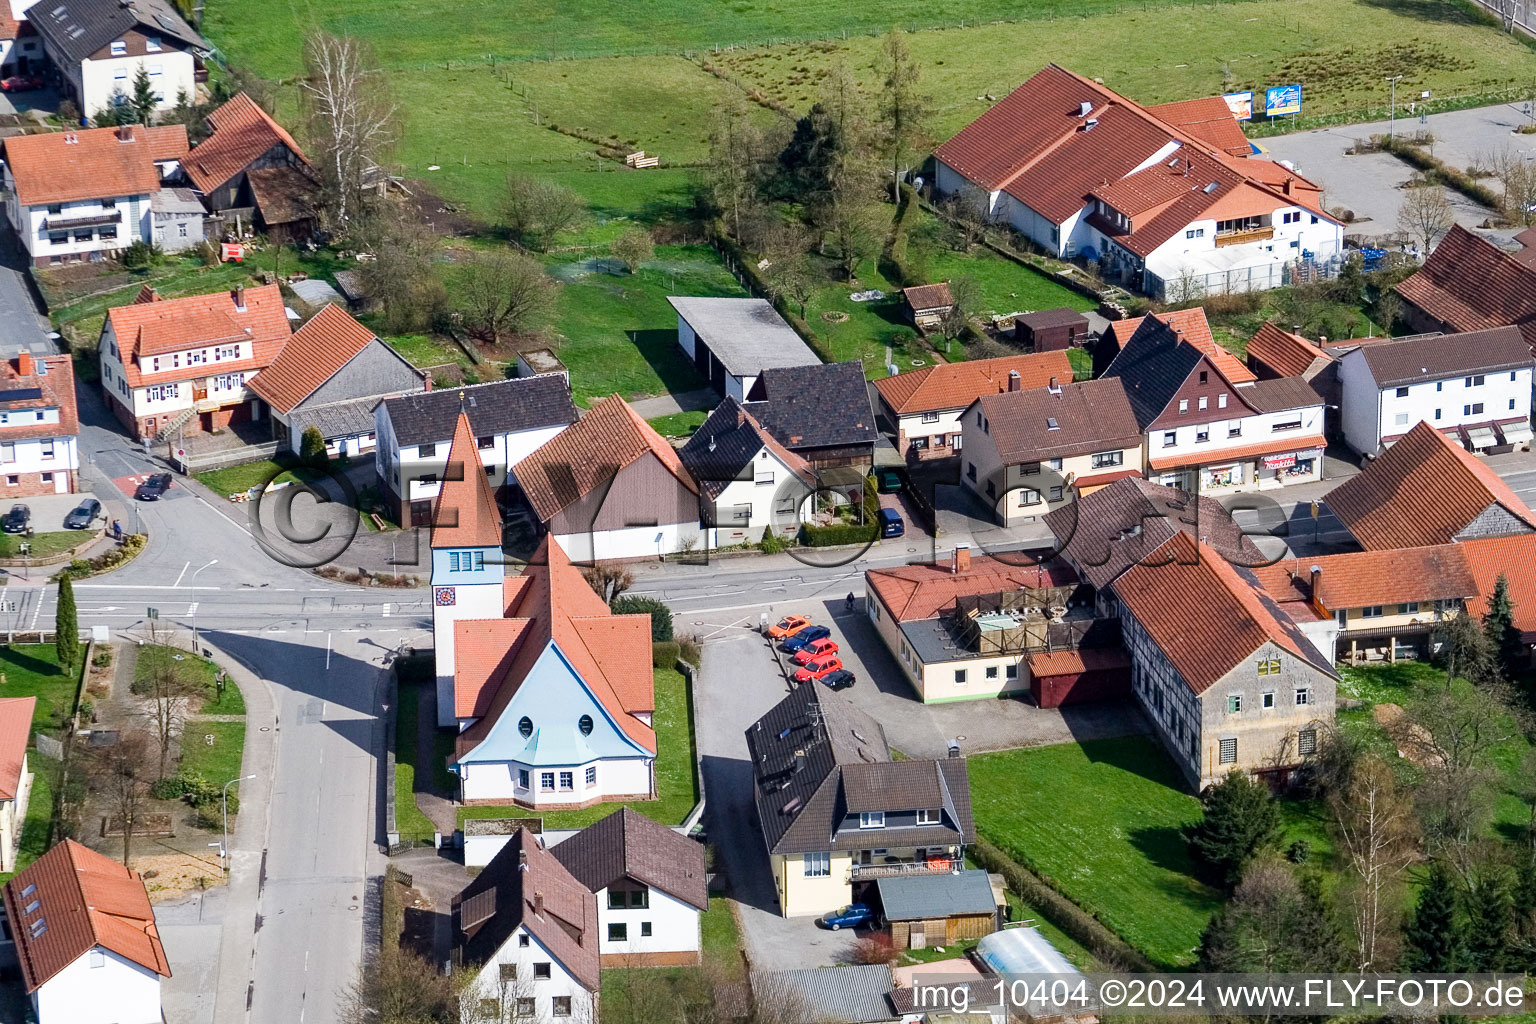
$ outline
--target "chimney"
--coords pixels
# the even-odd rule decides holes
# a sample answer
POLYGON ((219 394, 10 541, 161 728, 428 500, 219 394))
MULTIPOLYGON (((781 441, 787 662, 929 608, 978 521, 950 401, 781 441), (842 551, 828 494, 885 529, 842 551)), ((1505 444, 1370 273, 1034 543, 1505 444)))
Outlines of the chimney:
POLYGON ((18 375, 23 376, 32 376, 35 372, 34 360, 32 354, 27 350, 22 350, 17 356, 15 361, 18 375))
POLYGON ((243 285, 238 285, 232 291, 232 298, 237 311, 244 312, 246 308, 245 297, 245 290, 243 285))
POLYGON ((544 898, 541 891, 535 891, 533 895, 533 907, 535 915, 542 917, 544 912, 544 898))
POLYGON ((423 379, 423 384, 425 392, 431 392, 433 389, 433 376, 431 372, 425 372, 423 379))
POLYGON ((1318 335, 1318 341, 1319 345, 1326 345, 1328 341, 1327 336, 1323 335, 1318 335))
POLYGON ((1010 370, 1008 377, 1008 392, 1016 392, 1020 390, 1022 385, 1020 372, 1016 370, 1010 370))
POLYGON ((1310 586, 1312 602, 1320 608, 1322 608, 1320 597, 1320 591, 1322 571, 1321 567, 1316 564, 1310 565, 1310 586))
POLYGON ((1048 388, 1048 392, 1052 394, 1060 394, 1062 389, 1057 376, 1051 376, 1049 379, 1048 388))
POLYGON ((969 544, 957 544, 954 549, 953 556, 953 572, 957 574, 970 571, 971 565, 971 553, 969 544))
POLYGON ((134 131, 132 125, 120 125, 117 130, 117 137, 120 142, 130 142, 134 141, 134 131))
POLYGON ((526 849, 519 849, 519 859, 518 863, 519 871, 528 871, 528 859, 526 849))

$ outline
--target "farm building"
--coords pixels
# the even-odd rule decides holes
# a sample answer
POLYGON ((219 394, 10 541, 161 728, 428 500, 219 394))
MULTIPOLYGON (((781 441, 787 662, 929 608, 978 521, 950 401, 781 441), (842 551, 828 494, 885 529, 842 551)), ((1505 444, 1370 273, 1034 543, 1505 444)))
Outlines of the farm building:
POLYGON ((905 288, 903 293, 908 312, 915 326, 924 331, 936 328, 953 307, 954 303, 947 281, 905 288))
POLYGON ((749 298, 671 297, 667 298, 678 314, 678 342, 700 373, 720 394, 745 402, 764 369, 818 365, 822 362, 766 300, 749 298))
POLYGON ((1122 648, 1090 649, 1046 651, 1030 654, 1026 660, 1030 678, 1031 693, 1038 707, 1049 708, 1072 704, 1123 699, 1130 696, 1130 658, 1122 648))
POLYGON ((985 870, 967 870, 953 873, 881 878, 876 883, 885 919, 889 924, 892 941, 897 948, 923 949, 931 945, 951 945, 968 939, 978 939, 995 931, 1006 908, 1006 901, 1000 886, 995 890, 985 870))
POLYGON ((1087 342, 1089 322, 1085 316, 1067 307, 1022 314, 1015 319, 1015 341, 1037 352, 1067 349, 1087 342))

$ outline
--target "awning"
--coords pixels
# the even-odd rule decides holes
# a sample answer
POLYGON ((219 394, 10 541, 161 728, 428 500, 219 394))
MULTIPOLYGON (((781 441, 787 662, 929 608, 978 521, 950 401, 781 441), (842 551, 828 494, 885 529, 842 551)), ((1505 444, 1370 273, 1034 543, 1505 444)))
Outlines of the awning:
POLYGON ((1499 426, 1505 444, 1521 444, 1531 440, 1534 435, 1529 423, 1512 423, 1499 426))
POLYGON ((1495 431, 1492 427, 1473 427, 1467 429, 1467 435, 1471 446, 1475 449, 1490 447, 1498 443, 1495 431))
POLYGON ((1274 438, 1262 442, 1248 445, 1219 448, 1213 451, 1184 451, 1179 454, 1151 458, 1149 462, 1152 471, 1195 466, 1206 466, 1218 463, 1225 464, 1249 460, 1266 455, 1295 454, 1299 457, 1306 457, 1305 452, 1324 449, 1327 443, 1321 435, 1274 438))

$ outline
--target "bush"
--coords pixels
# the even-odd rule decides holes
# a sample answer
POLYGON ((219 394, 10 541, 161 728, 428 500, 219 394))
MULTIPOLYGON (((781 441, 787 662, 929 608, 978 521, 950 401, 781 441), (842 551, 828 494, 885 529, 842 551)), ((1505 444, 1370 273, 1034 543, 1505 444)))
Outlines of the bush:
POLYGON ((652 642, 653 656, 653 667, 660 669, 673 669, 680 657, 680 645, 675 641, 652 642))
POLYGON ((92 657, 92 664, 97 667, 106 667, 112 665, 112 653, 110 649, 101 649, 92 657))
POLYGON ((870 543, 876 539, 879 527, 874 523, 862 524, 850 524, 840 523, 826 526, 803 525, 801 529, 801 540, 807 547, 827 547, 852 544, 870 543))
POLYGON ((1187 834, 1193 858, 1229 887, 1237 885, 1244 867, 1254 854, 1273 845, 1279 829, 1279 811, 1266 784, 1234 769, 1202 795, 1203 817, 1187 834))
POLYGON ((1310 844, 1307 840, 1301 839, 1293 842, 1289 847, 1286 855, 1289 862, 1300 865, 1307 863, 1310 857, 1310 844))
POLYGON ((697 668, 701 662, 701 645, 694 636, 684 636, 679 641, 679 657, 685 662, 697 668))
POLYGON ((300 456, 305 464, 317 466, 324 465, 327 461, 327 454, 325 440, 321 431, 315 426, 310 426, 305 428, 301 436, 301 447, 300 456))
POLYGON ((653 642, 673 641, 674 637, 673 615, 670 608, 658 599, 647 597, 622 595, 614 599, 610 607, 615 614, 649 614, 651 618, 651 629, 653 642))
POLYGON ((886 965, 894 963, 902 954, 896 949, 890 936, 882 932, 878 932, 857 940, 853 945, 850 956, 853 963, 863 965, 886 965))
POLYGON ((151 785, 150 791, 153 798, 163 800, 175 799, 185 795, 184 785, 180 777, 170 777, 157 780, 151 785))
POLYGON ((164 258, 164 253, 160 246, 147 243, 142 240, 137 240, 121 251, 119 259, 123 267, 131 269, 139 269, 151 267, 160 264, 164 258))
POLYGON ((758 545, 759 550, 766 554, 775 554, 783 551, 787 545, 777 534, 771 525, 764 528, 764 534, 758 545))
POLYGON ((125 537, 123 543, 92 559, 75 559, 66 567, 54 575, 54 581, 60 581, 65 578, 76 579, 84 578, 116 567, 128 561, 142 551, 147 539, 143 534, 130 534, 125 537))

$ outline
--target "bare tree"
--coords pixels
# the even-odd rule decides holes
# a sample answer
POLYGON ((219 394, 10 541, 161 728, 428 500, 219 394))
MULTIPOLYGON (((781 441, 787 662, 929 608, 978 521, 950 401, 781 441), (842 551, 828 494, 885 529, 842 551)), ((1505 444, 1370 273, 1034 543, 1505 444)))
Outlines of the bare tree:
POLYGON ((1431 248, 1435 241, 1454 225, 1454 209, 1440 185, 1417 175, 1408 183, 1398 214, 1399 228, 1417 241, 1422 241, 1425 252, 1431 248))
POLYGON ((772 261, 765 273, 765 282, 774 298, 780 298, 798 305, 801 316, 805 316, 806 304, 815 294, 823 280, 807 254, 798 253, 772 261))
POLYGON ((317 147, 329 210, 337 226, 345 231, 362 206, 364 194, 397 136, 397 107, 391 99, 386 76, 377 69, 369 46, 356 38, 319 32, 311 35, 304 51, 306 74, 300 85, 307 112, 310 137, 317 147))
POLYGON ((1409 713, 1410 721, 1428 741, 1417 745, 1417 758, 1426 774, 1416 800, 1426 840, 1447 853, 1455 866, 1467 868, 1465 857, 1458 858, 1481 832, 1493 810, 1494 788, 1500 772, 1490 759, 1493 749, 1513 738, 1517 731, 1506 684, 1489 681, 1480 686, 1453 686, 1413 705, 1409 713))
POLYGON ((709 158, 704 174, 706 184, 715 204, 723 213, 732 236, 741 239, 743 221, 747 210, 758 205, 760 176, 765 158, 765 146, 762 134, 752 120, 750 107, 744 97, 733 91, 732 96, 718 111, 709 138, 709 158))
POLYGON ((880 254, 887 225, 885 209, 861 194, 837 190, 826 207, 827 226, 838 250, 838 261, 849 281, 855 280, 859 264, 880 254))
POLYGON ((639 268, 640 264, 653 258, 655 251, 655 245, 650 232, 639 226, 625 232, 611 243, 610 250, 613 257, 621 262, 632 273, 639 268))
POLYGON ((1506 147, 1493 158, 1491 165, 1494 174, 1502 186, 1503 198, 1503 215, 1509 220, 1526 227, 1536 224, 1536 166, 1523 152, 1506 147))
POLYGON ((633 573, 622 565, 600 564, 582 569, 582 575, 595 592, 609 604, 633 585, 635 581, 633 573))
POLYGON ((542 325, 553 311, 559 287, 545 272, 543 265, 536 259, 502 248, 476 258, 465 267, 460 278, 461 311, 468 326, 485 340, 494 342, 507 332, 521 332, 542 325))
POLYGON ((1350 907, 1357 943, 1357 971, 1376 970, 1395 959, 1402 904, 1401 887, 1403 873, 1416 856, 1415 831, 1409 801, 1397 789, 1391 767, 1377 757, 1365 757, 1356 764, 1347 787, 1330 795, 1329 804, 1353 874, 1345 899, 1350 907))
POLYGON ((947 218, 947 236, 952 248, 963 253, 968 251, 984 238, 988 217, 988 195, 981 190, 965 187, 945 197, 938 206, 947 218))
POLYGON ((151 724, 158 749, 158 766, 156 778, 164 778, 171 746, 181 728, 192 702, 206 694, 205 688, 190 675, 186 663, 163 658, 154 667, 147 682, 148 687, 145 697, 148 704, 140 714, 151 724))
POLYGON ((947 339, 961 337, 970 319, 980 308, 983 301, 979 284, 970 275, 957 275, 948 282, 952 304, 940 322, 940 333, 947 339))
POLYGON ((151 739, 141 731, 123 731, 114 745, 93 749, 90 758, 92 788, 100 794, 112 820, 122 831, 124 866, 129 866, 133 829, 140 822, 152 777, 149 765, 151 754, 151 739))
POLYGON ((504 211, 507 228, 520 243, 537 250, 545 251, 553 244, 555 236, 577 224, 585 212, 584 203, 575 192, 557 183, 522 174, 515 174, 508 177, 504 211))
POLYGON ((360 271, 370 302, 380 309, 385 329, 395 335, 429 329, 435 316, 446 306, 447 296, 437 260, 439 250, 437 237, 428 225, 391 204, 384 204, 384 208, 366 219, 361 226, 362 241, 371 249, 376 258, 361 265, 360 271))
POLYGON ((477 1018, 461 1011, 459 986, 455 979, 440 973, 433 964, 412 952, 386 946, 362 968, 359 976, 341 996, 340 1018, 344 1024, 478 1024, 477 1018))
POLYGON ((896 196, 896 184, 905 160, 929 142, 925 124, 931 112, 932 100, 921 90, 921 68, 911 56, 903 33, 893 26, 882 43, 885 73, 880 108, 883 148, 892 170, 892 195, 896 196))

